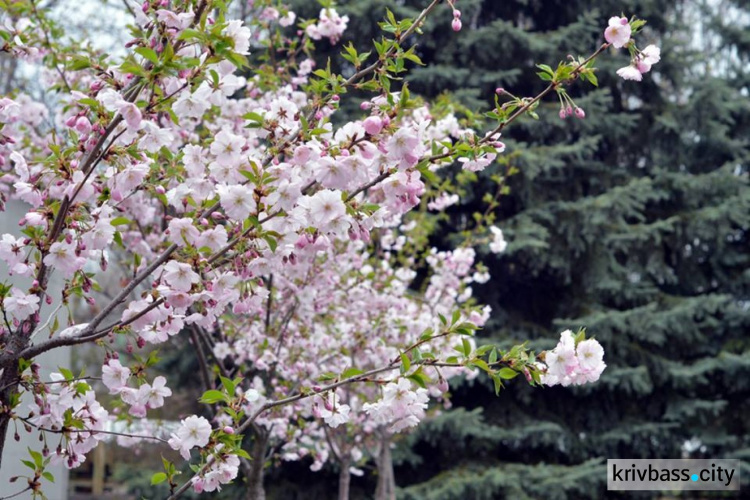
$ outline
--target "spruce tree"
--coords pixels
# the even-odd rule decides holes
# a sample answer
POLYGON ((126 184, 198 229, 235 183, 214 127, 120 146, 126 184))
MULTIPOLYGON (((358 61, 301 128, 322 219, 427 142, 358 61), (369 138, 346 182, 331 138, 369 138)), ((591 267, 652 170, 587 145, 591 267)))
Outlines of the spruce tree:
MULTIPOLYGON (((509 149, 497 165, 481 174, 479 187, 463 192, 460 204, 449 209, 445 229, 471 227, 473 213, 485 211, 484 193, 497 190, 491 175, 517 170, 492 214, 511 242, 505 254, 484 256, 493 279, 474 294, 493 307, 493 317, 481 335, 510 344, 521 338, 534 338, 537 349, 552 348, 561 329, 584 327, 604 345, 609 366, 599 383, 586 389, 551 388, 538 395, 517 383, 495 400, 490 384, 469 381, 453 390, 455 408, 419 428, 397 450, 396 478, 404 498, 602 498, 606 493, 606 458, 706 457, 750 459, 750 267, 750 187, 747 168, 750 119, 749 81, 750 30, 727 21, 748 16, 748 2, 521 1, 461 0, 463 32, 452 35, 449 15, 431 18, 418 42, 418 54, 427 65, 408 76, 411 92, 433 97, 446 92, 469 109, 489 109, 496 86, 527 97, 544 88, 533 63, 555 64, 569 55, 585 54, 599 43, 609 15, 635 14, 648 20, 647 35, 662 48, 662 61, 652 69, 653 77, 636 86, 615 76, 616 69, 629 63, 625 54, 601 60, 598 89, 571 93, 589 118, 554 121, 559 105, 553 102, 539 107, 548 119, 512 126, 503 138, 509 149)), ((423 6, 420 1, 357 0, 343 3, 341 10, 352 18, 344 41, 358 45, 379 35, 376 24, 386 6, 399 16, 412 15, 423 6)))

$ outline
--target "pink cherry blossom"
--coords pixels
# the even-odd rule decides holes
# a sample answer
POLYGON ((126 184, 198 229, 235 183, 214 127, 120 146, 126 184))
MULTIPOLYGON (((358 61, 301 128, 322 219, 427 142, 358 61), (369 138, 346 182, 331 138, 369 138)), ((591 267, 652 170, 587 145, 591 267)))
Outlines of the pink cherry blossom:
POLYGON ((208 444, 212 429, 210 423, 203 417, 192 415, 181 421, 181 426, 171 437, 168 442, 172 449, 178 450, 185 460, 190 460, 190 450, 194 447, 202 447, 208 444))
POLYGON ((119 394, 126 385, 131 373, 130 369, 121 365, 119 359, 110 359, 107 363, 102 366, 102 382, 109 390, 109 394, 119 394))
POLYGON ((199 230, 195 227, 191 218, 175 218, 177 219, 172 219, 168 225, 169 233, 169 240, 174 243, 181 246, 190 245, 195 245, 200 236, 199 230))
POLYGON ((248 186, 236 185, 230 186, 222 185, 218 185, 216 189, 223 207, 227 215, 234 220, 239 221, 243 221, 252 213, 256 210, 256 203, 253 197, 253 190, 248 186))
POLYGON ((39 308, 39 298, 35 295, 28 295, 19 289, 14 287, 10 289, 10 294, 2 300, 2 306, 5 311, 13 315, 17 320, 22 321, 36 312, 39 308))
POLYGON ((127 125, 129 129, 134 130, 139 130, 141 127, 142 118, 142 114, 140 110, 136 104, 128 102, 123 102, 119 107, 119 112, 123 118, 127 125))
POLYGON ((637 67, 633 65, 628 66, 624 67, 617 70, 617 75, 625 80, 642 81, 642 74, 637 67))
POLYGON ((64 277, 69 278, 77 271, 81 269, 87 260, 76 255, 76 243, 68 243, 64 242, 56 242, 51 245, 48 255, 43 259, 43 263, 62 272, 64 277))
POLYGON ((608 22, 608 26, 605 30, 604 35, 607 42, 611 44, 616 48, 621 48, 627 44, 630 39, 631 33, 631 28, 626 17, 611 17, 608 22))
POLYGON ((192 270, 191 266, 188 264, 175 261, 170 261, 165 265, 163 279, 175 290, 185 292, 189 292, 193 285, 200 282, 200 276, 192 270))

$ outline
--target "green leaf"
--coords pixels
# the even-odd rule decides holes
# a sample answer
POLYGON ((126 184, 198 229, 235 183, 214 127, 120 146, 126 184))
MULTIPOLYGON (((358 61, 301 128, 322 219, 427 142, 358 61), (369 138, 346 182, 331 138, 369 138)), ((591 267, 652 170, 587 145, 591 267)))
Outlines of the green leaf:
POLYGON ((586 339, 585 330, 585 329, 581 328, 578 332, 575 337, 574 341, 576 346, 581 342, 586 339))
POLYGON ((199 401, 199 402, 209 404, 214 404, 221 401, 227 402, 229 397, 225 394, 217 390, 209 390, 204 392, 199 401))
POLYGON ((512 369, 507 367, 505 367, 500 370, 499 370, 498 374, 502 379, 509 380, 514 378, 519 375, 519 373, 512 369))
POLYGON ((43 471, 45 472, 42 472, 42 476, 46 479, 52 483, 56 482, 55 481, 53 474, 47 471, 43 471))
POLYGON ((402 373, 406 372, 410 369, 411 365, 411 361, 408 356, 404 353, 400 353, 400 357, 402 365, 402 373))
POLYGON ((159 56, 153 49, 145 47, 137 47, 134 51, 148 60, 157 65, 159 61, 159 56))
POLYGON ((500 377, 495 373, 490 374, 490 375, 493 381, 496 396, 499 395, 500 391, 503 387, 503 385, 500 377))
POLYGON ((486 372, 490 372, 491 370, 490 368, 484 360, 478 359, 474 359, 470 362, 482 370, 486 372))
POLYGON ((58 367, 59 372, 64 376, 65 380, 69 381, 75 378, 72 372, 66 368, 58 367))
POLYGON ((37 468, 41 469, 43 466, 43 457, 41 453, 33 450, 29 448, 27 448, 29 452, 29 453, 37 467, 37 468))
POLYGON ((253 112, 249 112, 243 115, 244 119, 262 124, 264 121, 264 117, 261 115, 257 113, 253 112))
POLYGON ((233 381, 228 378, 221 376, 220 375, 220 379, 225 390, 227 394, 231 397, 235 396, 236 389, 236 385, 233 381))
POLYGON ((496 348, 497 347, 493 347, 491 353, 490 351, 489 360, 489 364, 493 364, 497 361, 498 357, 498 352, 496 348))
POLYGON ((131 220, 124 217, 117 217, 113 219, 112 219, 110 223, 110 224, 114 226, 123 225, 129 225, 131 222, 131 220))
POLYGON ((341 374, 341 379, 348 379, 364 373, 363 370, 353 367, 351 367, 347 369, 341 374))
POLYGON ((267 234, 265 234, 264 236, 263 234, 263 239, 267 242, 272 252, 275 252, 276 249, 278 244, 277 240, 273 237, 267 234))
POLYGON ((153 475, 151 479, 151 485, 156 485, 166 481, 167 477, 166 473, 162 472, 158 472, 153 475))
POLYGON ((462 322, 454 327, 454 329, 457 333, 465 335, 473 335, 474 331, 475 331, 476 327, 475 325, 469 322, 462 322))
POLYGON ((420 337, 420 340, 427 340, 431 338, 434 333, 434 329, 432 328, 426 328, 422 333, 420 337))
POLYGON ((463 354, 468 357, 470 355, 471 351, 471 345, 469 341, 465 338, 462 339, 463 354))

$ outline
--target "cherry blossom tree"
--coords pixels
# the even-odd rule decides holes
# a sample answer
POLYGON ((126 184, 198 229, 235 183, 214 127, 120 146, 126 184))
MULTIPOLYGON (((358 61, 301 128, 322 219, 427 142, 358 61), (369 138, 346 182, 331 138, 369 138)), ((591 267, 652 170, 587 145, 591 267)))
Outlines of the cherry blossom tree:
POLYGON ((283 461, 312 457, 314 471, 333 460, 341 470, 339 498, 348 498, 349 477, 370 459, 379 468, 377 498, 393 498, 395 485, 390 458, 391 439, 451 404, 448 381, 454 377, 490 376, 497 390, 520 374, 531 386, 596 382, 605 367, 603 347, 583 332, 564 332, 556 349, 536 354, 522 344, 508 350, 476 343, 474 335, 492 313, 473 299, 471 286, 491 278, 475 257, 477 245, 499 254, 507 245, 500 228, 480 219, 454 249, 430 248, 419 214, 438 213, 459 200, 450 185, 457 172, 474 174, 491 166, 506 148, 499 138, 506 127, 526 115, 536 119, 539 102, 549 94, 558 94, 561 118, 586 116, 565 90, 580 80, 596 85, 595 59, 611 48, 627 48, 632 62, 619 72, 625 79, 640 79, 660 58, 654 45, 640 51, 632 38, 645 22, 613 16, 604 34, 605 41, 589 56, 537 67, 548 85, 539 95, 521 98, 500 87, 486 116, 496 124, 488 131, 479 131, 472 116, 461 117, 450 104, 429 103, 411 93, 401 77, 410 67, 421 64, 415 39, 430 16, 452 16, 452 30, 461 31, 461 14, 451 2, 429 1, 416 19, 397 19, 388 11, 380 25, 385 34, 364 51, 349 45, 341 49, 348 66, 343 76, 315 66, 312 56, 316 44, 336 44, 349 21, 326 1, 317 19, 301 20, 278 0, 255 0, 234 7, 221 0, 146 1, 135 10, 126 57, 111 57, 69 40, 30 0, 3 4, 0 49, 25 64, 42 67, 53 105, 41 104, 19 90, 0 98, 0 196, 28 207, 16 233, 1 235, 0 254, 9 275, 27 279, 29 286, 0 285, 3 325, 0 331, 0 452, 11 425, 38 430, 43 448, 31 451, 26 489, 41 496, 49 462, 76 468, 99 442, 112 433, 125 446, 161 441, 192 465, 188 477, 178 478, 182 465, 164 461, 164 471, 155 471, 152 483, 168 482, 172 499, 189 490, 211 492, 243 475, 249 498, 263 498, 263 467, 270 454, 283 461), (176 335, 189 337, 201 370, 203 415, 189 415, 170 430, 135 425, 173 396, 167 376, 154 375, 155 349, 169 349, 176 335), (54 348, 98 344, 102 359, 101 376, 89 377, 64 368, 44 381, 34 358, 54 348), (359 119, 340 124, 336 114, 342 100, 354 90, 365 94, 359 119), (53 295, 48 284, 53 272, 63 280, 62 293, 53 295), (101 280, 115 280, 119 285, 111 295, 101 293, 101 280), (108 409, 97 401, 96 389, 112 397, 108 409), (56 320, 60 307, 68 313, 66 325, 56 320), (122 422, 116 433, 106 424, 122 422), (20 404, 25 392, 34 402, 20 404))

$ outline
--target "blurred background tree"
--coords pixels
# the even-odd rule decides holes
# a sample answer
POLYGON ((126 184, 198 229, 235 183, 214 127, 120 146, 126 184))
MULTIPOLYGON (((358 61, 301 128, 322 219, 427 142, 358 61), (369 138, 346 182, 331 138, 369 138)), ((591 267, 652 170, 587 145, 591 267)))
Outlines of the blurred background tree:
MULTIPOLYGON (((533 64, 555 65, 569 54, 588 55, 600 42, 609 16, 635 14, 649 21, 644 38, 662 47, 662 60, 640 85, 618 79, 614 71, 628 63, 626 52, 600 59, 599 87, 593 91, 574 85, 572 95, 589 116, 584 120, 555 118, 560 105, 550 101, 538 110, 546 119, 514 124, 503 139, 509 147, 500 162, 480 174, 479 184, 461 192, 461 203, 450 208, 432 242, 446 247, 448 228, 471 228, 474 213, 485 211, 484 193, 498 191, 491 175, 509 173, 509 194, 502 194, 492 215, 511 243, 502 256, 484 255, 493 279, 474 294, 493 308, 492 319, 481 335, 510 344, 531 337, 539 349, 553 347, 561 328, 583 326, 604 345, 609 367, 599 383, 587 388, 551 388, 536 394, 522 384, 512 384, 499 399, 482 380, 453 388, 455 409, 423 425, 396 449, 396 476, 403 498, 426 499, 473 498, 601 498, 606 490, 605 458, 699 457, 750 458, 750 212, 748 173, 750 114, 748 59, 750 55, 750 1, 680 1, 460 0, 464 31, 453 35, 449 7, 426 23, 417 51, 427 66, 409 73, 411 92, 431 97, 444 93, 470 109, 489 109, 496 86, 526 97, 543 89, 533 64)), ((387 6, 399 17, 416 15, 424 1, 355 0, 338 2, 350 19, 344 41, 363 51, 379 33, 376 24, 387 6)), ((311 2, 296 1, 295 9, 302 18, 314 16, 319 7, 311 2)), ((291 481, 333 483, 322 476, 299 475, 298 463, 291 481)), ((319 54, 318 66, 337 61, 338 46, 319 54)))

